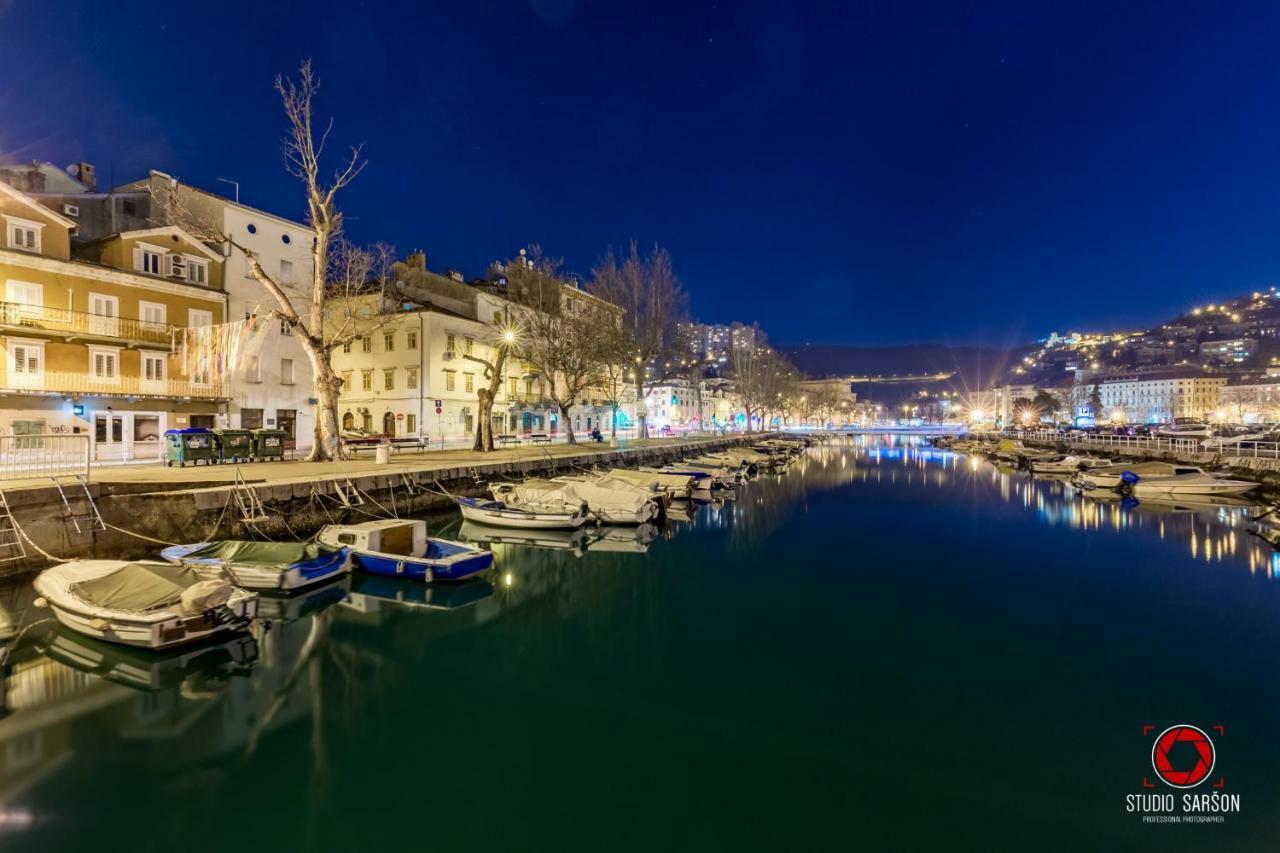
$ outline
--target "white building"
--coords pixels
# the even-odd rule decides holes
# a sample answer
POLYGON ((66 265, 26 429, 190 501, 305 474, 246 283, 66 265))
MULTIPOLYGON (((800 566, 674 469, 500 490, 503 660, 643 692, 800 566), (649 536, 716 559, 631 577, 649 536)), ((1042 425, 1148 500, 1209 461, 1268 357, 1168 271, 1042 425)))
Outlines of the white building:
MULTIPOLYGON (((245 249, 253 253, 262 268, 276 279, 297 305, 309 302, 313 264, 311 255, 312 231, 308 226, 179 182, 163 172, 151 171, 147 178, 117 188, 117 192, 149 194, 151 215, 163 219, 175 218, 167 209, 167 200, 176 193, 187 214, 196 215, 231 238, 232 243, 223 243, 228 321, 246 318, 259 310, 266 311, 277 307, 274 299, 250 274, 245 249)), ((261 351, 230 384, 225 426, 250 429, 269 427, 284 429, 299 449, 311 447, 315 428, 313 377, 308 359, 295 337, 283 328, 264 337, 261 351)))
POLYGON ((1120 423, 1153 423, 1170 422, 1177 418, 1190 418, 1206 420, 1220 420, 1219 412, 1223 391, 1227 383, 1226 377, 1197 371, 1167 371, 1155 373, 1138 373, 1121 376, 1101 377, 1077 387, 1075 395, 1086 403, 1096 382, 1103 411, 1093 413, 1097 419, 1120 423))

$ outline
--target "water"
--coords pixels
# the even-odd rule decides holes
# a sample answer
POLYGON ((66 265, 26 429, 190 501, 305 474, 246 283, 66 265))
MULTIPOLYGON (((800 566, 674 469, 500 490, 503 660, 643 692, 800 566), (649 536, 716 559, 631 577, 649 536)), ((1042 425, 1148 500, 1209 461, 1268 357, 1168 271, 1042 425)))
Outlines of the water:
POLYGON ((258 638, 176 658, 122 652, 58 631, 30 628, 10 653, 0 731, 0 841, 6 850, 154 849, 445 850, 1114 849, 1252 849, 1268 845, 1279 785, 1272 776, 1280 751, 1271 729, 1280 700, 1273 676, 1280 653, 1280 590, 1271 548, 1246 532, 1247 507, 1122 506, 909 441, 880 438, 814 448, 781 478, 763 477, 739 490, 738 498, 671 524, 647 548, 623 535, 607 549, 533 549, 497 544, 500 566, 488 583, 457 589, 355 580, 280 613, 258 638), (1221 825, 1147 825, 1124 806, 1152 778, 1150 725, 1224 725, 1214 773, 1243 805, 1221 825))

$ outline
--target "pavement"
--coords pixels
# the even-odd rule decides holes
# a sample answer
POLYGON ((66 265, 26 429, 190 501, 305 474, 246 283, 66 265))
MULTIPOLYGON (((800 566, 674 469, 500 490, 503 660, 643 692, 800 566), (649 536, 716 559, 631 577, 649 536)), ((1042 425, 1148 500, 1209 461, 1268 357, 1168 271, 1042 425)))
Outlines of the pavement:
MULTIPOLYGON (((247 483, 289 482, 439 470, 498 464, 579 457, 589 464, 592 457, 622 451, 663 447, 687 447, 731 437, 716 435, 639 439, 619 439, 617 449, 606 443, 526 445, 480 453, 467 449, 451 449, 393 453, 388 464, 378 464, 373 453, 362 454, 359 458, 330 462, 286 461, 168 467, 158 464, 107 466, 91 468, 90 483, 105 486, 111 484, 130 485, 130 491, 139 491, 154 485, 156 491, 225 485, 236 481, 237 470, 247 483)), ((50 476, 5 480, 0 485, 6 493, 23 490, 51 488, 50 476)))

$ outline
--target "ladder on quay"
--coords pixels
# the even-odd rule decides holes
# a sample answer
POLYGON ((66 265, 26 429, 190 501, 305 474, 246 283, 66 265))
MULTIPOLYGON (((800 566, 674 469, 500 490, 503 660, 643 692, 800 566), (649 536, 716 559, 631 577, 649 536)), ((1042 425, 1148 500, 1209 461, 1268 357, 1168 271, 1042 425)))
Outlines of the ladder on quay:
POLYGON ((24 543, 19 532, 16 520, 13 516, 6 495, 0 489, 0 563, 23 559, 27 556, 24 543))
POLYGON ((107 529, 88 486, 87 477, 83 474, 74 474, 74 484, 61 482, 66 475, 55 475, 50 478, 57 489, 66 513, 78 534, 84 534, 107 529), (81 499, 77 492, 82 490, 85 509, 79 511, 71 505, 73 498, 68 495, 64 485, 71 488, 76 500, 81 499))

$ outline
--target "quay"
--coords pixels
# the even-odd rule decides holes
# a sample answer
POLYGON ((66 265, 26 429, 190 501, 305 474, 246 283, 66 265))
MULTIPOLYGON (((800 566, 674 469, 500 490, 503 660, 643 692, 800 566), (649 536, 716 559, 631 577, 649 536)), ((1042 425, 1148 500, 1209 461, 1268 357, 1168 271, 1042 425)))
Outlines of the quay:
POLYGON ((55 559, 102 557, 131 559, 153 554, 160 545, 225 538, 302 539, 327 522, 411 514, 446 508, 451 502, 441 491, 463 496, 486 496, 487 481, 576 472, 596 466, 625 467, 659 465, 688 456, 761 441, 772 433, 744 435, 620 440, 618 447, 596 444, 525 446, 482 453, 466 450, 447 450, 398 455, 382 465, 370 458, 318 463, 291 461, 193 466, 181 468, 154 466, 95 467, 88 486, 57 484, 48 476, 3 481, 2 490, 27 556, 0 563, 0 577, 13 577, 36 571, 55 559))

